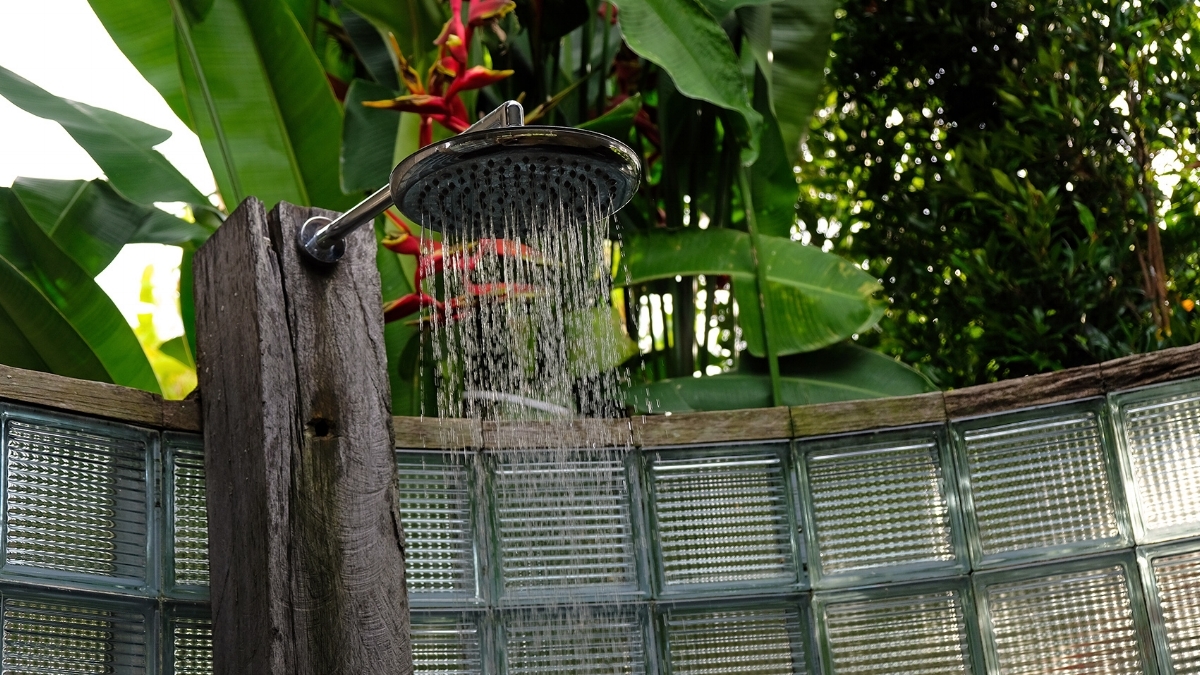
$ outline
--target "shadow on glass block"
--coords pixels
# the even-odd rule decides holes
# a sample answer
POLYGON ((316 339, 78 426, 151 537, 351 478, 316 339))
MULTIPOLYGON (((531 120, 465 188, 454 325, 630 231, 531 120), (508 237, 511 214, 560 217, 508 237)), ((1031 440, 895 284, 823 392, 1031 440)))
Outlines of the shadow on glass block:
POLYGON ((953 468, 942 427, 849 436, 796 444, 807 529, 810 577, 815 588, 845 587, 926 578, 942 578, 966 572, 967 556, 959 515, 953 468))
POLYGON ((652 537, 656 550, 657 576, 662 595, 717 594, 764 586, 786 592, 799 588, 800 576, 797 564, 800 532, 792 497, 794 487, 789 475, 787 446, 774 445, 650 451, 648 471, 653 513, 652 537))
POLYGON ((1105 420, 1106 411, 1098 399, 952 423, 973 569, 983 569, 1127 547, 1131 544, 1130 527, 1123 493, 1119 488, 1119 472, 1105 420))
POLYGON ((817 592, 813 604, 825 672, 834 675, 940 675, 954 673, 982 675, 972 599, 967 579, 961 578, 947 581, 892 585, 859 591, 817 592))
POLYGON ((974 581, 986 648, 985 652, 991 672, 1016 673, 1057 673, 1094 672, 1109 675, 1143 675, 1153 672, 1154 658, 1147 636, 1150 632, 1133 554, 1129 552, 976 575, 974 581))

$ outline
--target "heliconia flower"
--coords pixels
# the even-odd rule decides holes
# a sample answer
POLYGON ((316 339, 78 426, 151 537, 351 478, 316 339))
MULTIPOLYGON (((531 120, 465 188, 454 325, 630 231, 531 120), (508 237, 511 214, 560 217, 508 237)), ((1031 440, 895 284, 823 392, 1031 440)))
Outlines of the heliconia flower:
POLYGON ((474 0, 470 6, 468 18, 468 25, 475 27, 482 25, 489 21, 499 19, 516 9, 516 3, 510 0, 474 0))
POLYGON ((444 97, 425 94, 411 94, 389 100, 371 101, 364 101, 363 105, 367 107, 394 110, 417 113, 423 115, 443 115, 452 113, 444 97))
POLYGON ((441 304, 435 298, 423 293, 411 293, 384 304, 384 321, 389 322, 399 320, 421 311, 422 307, 429 307, 440 308, 441 304))
POLYGON ((616 25, 618 14, 618 7, 614 4, 606 0, 601 2, 597 10, 597 15, 609 21, 610 25, 616 25))
POLYGON ((463 64, 467 63, 467 49, 468 37, 461 17, 462 7, 462 0, 450 0, 452 15, 451 19, 445 24, 438 38, 434 41, 436 45, 444 46, 456 60, 463 64))
POLYGON ((445 94, 448 99, 458 92, 482 88, 503 80, 513 74, 514 70, 494 70, 481 66, 473 66, 457 76, 451 83, 445 94))
POLYGON ((423 94, 427 93, 422 85, 418 74, 405 58, 394 35, 389 32, 388 36, 391 48, 397 60, 398 68, 402 81, 411 94, 423 94))

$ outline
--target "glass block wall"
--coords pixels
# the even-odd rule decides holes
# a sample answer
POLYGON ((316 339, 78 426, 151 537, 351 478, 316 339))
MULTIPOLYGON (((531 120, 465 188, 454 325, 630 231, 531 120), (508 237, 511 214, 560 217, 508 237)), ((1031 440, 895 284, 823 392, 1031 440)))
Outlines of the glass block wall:
POLYGON ((202 445, 199 436, 159 432, 133 426, 0 403, 0 501, 4 505, 0 534, 0 673, 117 673, 135 675, 166 673, 211 673, 212 648, 207 603, 207 524, 202 445))
MULTIPOLYGON (((544 465, 512 451, 397 450, 417 673, 509 675, 552 672, 665 675, 691 674, 1200 673, 1200 379, 1062 404, 935 425, 789 441, 577 452, 544 465)), ((7 673, 210 673, 203 454, 198 438, 0 404, 3 528, 0 532, 0 671, 7 673)))
POLYGON ((1200 672, 1200 407, 1200 379, 1028 410, 900 429, 780 442, 630 449, 620 461, 599 462, 581 451, 570 470, 580 476, 580 488, 539 489, 529 476, 550 468, 514 462, 505 451, 397 451, 409 538, 414 631, 418 673, 513 673, 734 674, 1136 674, 1200 672), (585 589, 593 600, 568 611, 555 604, 555 592, 585 589), (584 632, 563 631, 562 611, 584 612, 584 632))

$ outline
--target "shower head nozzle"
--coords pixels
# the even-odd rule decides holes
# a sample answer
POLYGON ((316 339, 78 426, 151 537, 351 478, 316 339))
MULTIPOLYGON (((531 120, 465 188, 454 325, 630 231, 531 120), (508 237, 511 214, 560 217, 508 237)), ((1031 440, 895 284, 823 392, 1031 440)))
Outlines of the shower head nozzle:
POLYGON ((509 236, 522 236, 541 219, 571 217, 583 219, 608 217, 625 205, 637 190, 641 177, 641 162, 632 149, 607 135, 587 130, 548 126, 523 126, 523 112, 518 102, 508 101, 459 136, 420 149, 393 169, 389 184, 332 222, 314 217, 299 232, 299 245, 317 261, 334 262, 341 256, 341 239, 350 231, 373 218, 394 204, 409 219, 424 227, 448 233, 476 230, 488 225, 502 227, 509 236))

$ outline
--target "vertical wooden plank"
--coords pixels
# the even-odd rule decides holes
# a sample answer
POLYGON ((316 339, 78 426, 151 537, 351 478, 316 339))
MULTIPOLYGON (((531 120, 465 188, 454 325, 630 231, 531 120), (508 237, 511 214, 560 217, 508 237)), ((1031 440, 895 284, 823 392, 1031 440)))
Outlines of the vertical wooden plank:
POLYGON ((260 203, 248 200, 196 255, 198 347, 207 459, 216 674, 412 673, 403 559, 403 534, 399 518, 379 284, 372 233, 365 229, 349 238, 346 257, 333 267, 315 268, 300 259, 294 241, 295 228, 318 211, 282 204, 268 216, 260 203))
POLYGON ((295 640, 307 646, 309 663, 298 663, 297 673, 412 673, 403 550, 385 348, 380 281, 375 262, 376 244, 371 228, 363 228, 348 237, 345 257, 333 266, 318 270, 300 258, 294 234, 310 215, 337 215, 284 203, 271 214, 272 237, 280 262, 292 351, 295 355, 300 442, 292 456, 292 509, 293 601, 296 614, 295 640))
POLYGON ((194 256, 199 386, 202 390, 210 551, 210 592, 214 629, 214 672, 220 674, 248 673, 279 674, 296 672, 288 566, 290 452, 298 443, 295 425, 296 383, 278 266, 270 247, 265 209, 260 201, 251 198, 242 204, 194 256))

